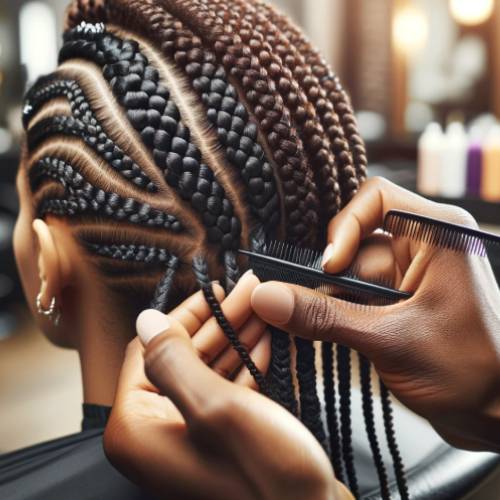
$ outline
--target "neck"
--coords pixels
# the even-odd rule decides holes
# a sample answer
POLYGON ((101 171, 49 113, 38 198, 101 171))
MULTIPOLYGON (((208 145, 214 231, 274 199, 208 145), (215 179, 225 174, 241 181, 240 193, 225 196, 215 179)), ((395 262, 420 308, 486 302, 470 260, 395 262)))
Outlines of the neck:
MULTIPOLYGON (((123 325, 108 324, 97 314, 83 314, 81 319, 82 333, 78 347, 82 373, 83 393, 84 402, 97 405, 112 406, 119 376, 127 345, 130 339, 123 330, 123 325)), ((99 311, 99 308, 89 310, 99 311)))

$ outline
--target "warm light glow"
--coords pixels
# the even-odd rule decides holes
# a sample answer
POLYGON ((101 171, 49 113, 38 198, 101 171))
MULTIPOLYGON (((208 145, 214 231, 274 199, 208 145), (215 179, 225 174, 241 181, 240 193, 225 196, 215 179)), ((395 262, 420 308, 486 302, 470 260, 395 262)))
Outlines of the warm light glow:
POLYGON ((478 25, 488 20, 491 16, 494 9, 494 0, 450 0, 450 9, 453 17, 458 23, 466 25, 478 25))
POLYGON ((427 40, 429 28, 427 18, 421 10, 412 6, 406 6, 396 13, 393 23, 393 37, 396 48, 407 55, 412 55, 422 49, 425 45, 427 40))
POLYGON ((23 5, 20 11, 19 23, 20 31, 21 62, 26 66, 28 77, 28 82, 32 82, 39 76, 54 70, 57 63, 56 22, 54 13, 49 6, 40 1, 32 1, 23 5))

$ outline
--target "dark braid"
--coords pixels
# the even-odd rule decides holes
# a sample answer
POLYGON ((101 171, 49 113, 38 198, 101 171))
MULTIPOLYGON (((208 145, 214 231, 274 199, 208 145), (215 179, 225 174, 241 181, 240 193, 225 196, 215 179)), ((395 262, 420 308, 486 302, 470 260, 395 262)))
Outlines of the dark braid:
POLYGON ((371 384, 371 364, 363 355, 359 354, 360 378, 363 412, 367 434, 378 476, 381 488, 381 494, 382 500, 390 500, 390 495, 388 478, 380 448, 376 432, 375 423, 373 403, 373 396, 371 384))
POLYGON ((301 420, 323 446, 326 451, 327 447, 325 431, 321 419, 321 408, 317 392, 315 358, 315 349, 312 341, 306 340, 295 336, 295 343, 297 350, 297 375, 299 386, 301 416, 301 420))
POLYGON ((337 399, 335 383, 334 354, 334 344, 327 342, 322 342, 322 354, 323 376, 325 404, 328 431, 329 435, 330 451, 331 458, 336 478, 345 484, 346 480, 342 459, 342 452, 339 428, 339 424, 337 410, 337 399))
POLYGON ((258 126, 240 100, 235 87, 228 82, 226 72, 222 66, 218 65, 214 54, 202 45, 202 41, 154 2, 141 0, 135 0, 128 3, 126 8, 110 6, 112 16, 127 24, 137 25, 137 10, 146 21, 135 29, 140 29, 141 33, 152 38, 161 44, 164 56, 170 58, 186 75, 192 88, 200 97, 205 107, 208 121, 216 129, 218 141, 224 150, 226 159, 240 174, 252 213, 265 228, 269 235, 273 234, 280 218, 280 209, 277 189, 272 169, 258 140, 258 126))
POLYGON ((209 277, 207 264, 204 258, 196 256, 193 260, 193 269, 198 283, 204 294, 206 300, 212 311, 214 317, 233 347, 239 355, 243 363, 247 368, 255 380, 259 388, 265 392, 267 385, 264 377, 251 359, 247 350, 241 343, 236 333, 226 318, 216 297, 213 291, 213 287, 209 277))
POLYGON ((220 243, 225 250, 238 248, 241 225, 223 188, 217 181, 212 170, 203 162, 201 152, 191 140, 190 130, 182 123, 178 107, 170 97, 170 93, 160 81, 159 73, 139 50, 137 43, 131 40, 123 40, 104 31, 98 32, 83 26, 66 33, 64 45, 60 53, 61 62, 71 57, 86 57, 103 66, 103 75, 110 83, 113 93, 119 102, 127 110, 127 115, 133 126, 140 134, 143 142, 152 153, 155 162, 159 168, 163 170, 167 183, 178 191, 182 199, 189 201, 191 205, 200 215, 207 229, 207 236, 210 243, 220 243))
POLYGON ((156 187, 140 167, 117 146, 110 139, 95 116, 82 90, 76 82, 68 80, 56 80, 54 74, 54 81, 48 81, 45 85, 46 77, 42 80, 42 86, 35 85, 34 90, 28 94, 24 111, 23 121, 26 129, 33 115, 48 101, 58 97, 66 97, 70 103, 72 111, 72 116, 55 116, 40 121, 28 130, 28 146, 31 151, 38 146, 41 142, 55 134, 59 134, 79 137, 114 168, 121 175, 132 182, 136 186, 144 188, 151 192, 156 192, 156 187))
POLYGON ((269 327, 272 334, 271 343, 271 363, 268 377, 276 399, 281 404, 286 408, 294 415, 298 416, 298 404, 295 396, 294 385, 291 370, 291 342, 288 333, 283 332, 273 327, 269 327))
POLYGON ((381 379, 380 381, 380 391, 383 415, 384 425, 387 440, 389 448, 393 461, 394 469, 399 492, 402 500, 409 500, 410 496, 404 467, 398 445, 396 440, 393 417, 393 413, 390 401, 390 393, 381 379))
MULTIPOLYGON (((248 22, 241 20, 239 32, 224 33, 223 26, 231 23, 231 18, 237 16, 230 11, 225 18, 220 17, 219 13, 198 0, 169 0, 164 3, 169 10, 196 34, 212 45, 218 59, 233 78, 237 79, 243 90, 247 104, 260 122, 260 126, 273 153, 274 160, 278 167, 279 174, 285 189, 284 201, 290 237, 297 241, 306 241, 311 239, 311 233, 317 220, 318 201, 311 173, 307 166, 302 143, 291 123, 290 114, 285 105, 281 95, 270 78, 268 70, 258 56, 266 48, 261 35, 253 32, 252 26, 248 22), (259 69, 252 62, 252 56, 259 61, 259 69)), ((232 20, 238 22, 237 18, 232 20)))
POLYGON ((231 251, 224 252, 224 259, 226 282, 226 292, 230 292, 235 286, 240 277, 240 273, 237 261, 235 252, 231 251))
POLYGON ((167 270, 156 288, 154 296, 150 306, 152 308, 160 311, 166 313, 168 308, 169 300, 175 274, 179 264, 179 259, 175 256, 171 256, 167 264, 167 270))
POLYGON ((359 493, 356 473, 354 463, 352 444, 351 404, 351 350, 344 346, 338 344, 337 349, 338 380, 340 400, 340 416, 343 458, 349 486, 351 491, 356 498, 359 498, 359 493))
POLYGON ((127 221, 132 223, 154 227, 160 227, 179 234, 183 229, 181 224, 174 216, 152 208, 149 204, 143 204, 131 198, 124 198, 115 193, 111 193, 94 186, 86 180, 79 170, 62 159, 55 157, 44 157, 33 166, 29 173, 30 188, 33 192, 37 191, 46 179, 57 181, 63 185, 66 197, 58 199, 44 199, 40 201, 37 210, 38 217, 43 217, 47 212, 59 215, 94 214, 119 221, 127 221))

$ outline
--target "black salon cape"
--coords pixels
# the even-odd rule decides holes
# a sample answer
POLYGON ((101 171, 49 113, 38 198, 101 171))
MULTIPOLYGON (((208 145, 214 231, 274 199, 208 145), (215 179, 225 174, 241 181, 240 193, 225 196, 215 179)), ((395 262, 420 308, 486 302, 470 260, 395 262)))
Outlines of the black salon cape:
POLYGON ((84 418, 81 433, 37 445, 4 455, 0 455, 0 500, 151 500, 153 499, 117 472, 109 463, 104 454, 102 444, 103 429, 110 409, 91 405, 84 405, 84 418))

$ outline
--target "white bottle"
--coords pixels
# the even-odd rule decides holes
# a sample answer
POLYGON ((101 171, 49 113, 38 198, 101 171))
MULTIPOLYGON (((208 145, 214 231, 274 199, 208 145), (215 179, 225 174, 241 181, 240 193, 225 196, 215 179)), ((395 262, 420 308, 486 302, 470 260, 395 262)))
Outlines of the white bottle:
POLYGON ((448 198, 460 198, 464 197, 466 190, 467 160, 468 142, 468 136, 462 123, 458 122, 451 122, 447 128, 442 156, 442 164, 440 174, 440 196, 448 198))
POLYGON ((440 174, 442 163, 442 154, 445 140, 443 130, 439 124, 434 122, 429 124, 419 140, 418 149, 418 164, 417 187, 419 193, 429 196, 438 196, 440 189, 440 174))

